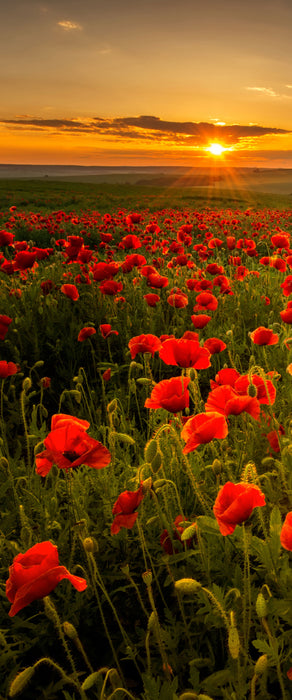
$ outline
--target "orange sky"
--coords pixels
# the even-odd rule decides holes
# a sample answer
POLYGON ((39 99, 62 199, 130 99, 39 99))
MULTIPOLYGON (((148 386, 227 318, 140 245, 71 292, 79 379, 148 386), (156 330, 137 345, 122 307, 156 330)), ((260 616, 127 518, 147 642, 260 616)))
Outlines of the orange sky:
POLYGON ((184 165, 192 167, 208 165, 215 160, 219 164, 253 167, 292 167, 292 73, 291 50, 292 0, 244 0, 179 0, 106 0, 47 0, 15 0, 3 9, 0 30, 0 67, 1 89, 0 124, 0 163, 100 165, 184 165), (213 143, 219 143, 227 149, 219 156, 212 155, 207 149, 213 143))

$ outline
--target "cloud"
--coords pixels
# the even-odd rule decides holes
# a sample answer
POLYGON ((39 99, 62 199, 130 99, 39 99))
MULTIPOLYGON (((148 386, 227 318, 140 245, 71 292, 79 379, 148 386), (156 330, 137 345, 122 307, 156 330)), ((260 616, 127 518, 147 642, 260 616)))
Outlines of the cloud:
POLYGON ((246 87, 247 90, 251 91, 255 91, 260 92, 267 96, 272 97, 279 97, 279 96, 272 88, 258 87, 246 87))
POLYGON ((142 116, 107 118, 96 117, 89 119, 55 119, 26 116, 16 117, 12 119, 0 119, 0 123, 10 130, 14 129, 28 131, 42 131, 52 135, 84 133, 94 136, 103 140, 126 142, 140 141, 165 145, 172 145, 199 148, 205 148, 210 141, 218 141, 228 145, 243 145, 249 141, 253 144, 258 138, 268 135, 278 135, 291 133, 290 131, 270 126, 262 126, 253 122, 247 125, 205 122, 184 122, 163 120, 158 117, 149 115, 140 115, 142 116))
POLYGON ((67 32, 70 31, 78 30, 82 30, 83 28, 80 24, 69 20, 64 20, 57 22, 57 24, 62 29, 67 32))

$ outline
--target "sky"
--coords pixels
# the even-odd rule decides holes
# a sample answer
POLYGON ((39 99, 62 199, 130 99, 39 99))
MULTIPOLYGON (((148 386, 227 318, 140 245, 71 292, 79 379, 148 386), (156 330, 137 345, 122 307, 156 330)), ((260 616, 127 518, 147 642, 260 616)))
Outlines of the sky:
POLYGON ((2 4, 0 13, 0 163, 94 165, 154 165, 200 167, 215 164, 229 166, 271 168, 292 168, 292 0, 11 0, 2 4), (212 147, 214 143, 225 149, 220 153, 212 147))

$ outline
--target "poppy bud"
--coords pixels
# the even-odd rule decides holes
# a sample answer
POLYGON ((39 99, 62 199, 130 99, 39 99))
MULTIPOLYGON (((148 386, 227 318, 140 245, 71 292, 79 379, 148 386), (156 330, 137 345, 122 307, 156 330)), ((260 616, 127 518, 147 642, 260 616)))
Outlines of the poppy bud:
POLYGON ((117 399, 115 398, 107 405, 107 409, 108 413, 113 413, 117 408, 117 399))
POLYGON ((78 635, 74 625, 73 625, 67 621, 65 621, 62 626, 63 626, 64 633, 72 640, 74 641, 75 640, 78 638, 78 635))
POLYGON ((22 692, 29 681, 32 677, 34 673, 34 666, 29 666, 16 676, 16 677, 12 682, 9 691, 9 697, 13 697, 22 692))
POLYGON ((197 524, 194 522, 183 531, 180 537, 181 541, 183 542, 188 540, 189 539, 190 539, 196 534, 197 530, 197 524))
POLYGON ((149 619, 148 620, 147 627, 148 631, 152 631, 155 630, 158 621, 157 614, 157 613, 153 611, 150 615, 149 619))
POLYGON ((147 443, 147 444, 144 451, 145 459, 146 461, 151 463, 155 457, 157 453, 157 442, 154 438, 147 443))
POLYGON ((215 458, 212 464, 212 468, 213 468, 215 474, 218 475, 222 472, 222 463, 219 459, 215 458))
POLYGON ((162 458, 160 453, 158 451, 157 453, 152 461, 151 466, 152 471, 155 473, 159 470, 162 464, 162 458))
POLYGON ((121 569, 122 573, 127 576, 129 576, 130 571, 129 566, 130 565, 126 564, 121 567, 121 569))
POLYGON ((175 589, 179 592, 184 594, 188 594, 188 595, 196 593, 201 587, 201 584, 197 581, 193 579, 189 578, 184 578, 175 582, 175 589))
POLYGON ((148 570, 142 574, 142 578, 144 582, 147 587, 150 587, 152 583, 152 577, 153 579, 152 571, 150 570, 148 570))
POLYGON ((233 659, 237 659, 239 655, 240 645, 240 643, 238 631, 234 624, 232 625, 229 630, 228 639, 228 646, 230 654, 233 659))
POLYGON ((115 435, 115 437, 119 439, 122 442, 127 443, 133 445, 135 445, 135 440, 130 436, 126 434, 116 432, 115 435))
POLYGON ((256 604, 256 611, 259 618, 265 618, 267 615, 267 606, 266 601, 263 594, 260 592, 257 597, 256 604))
POLYGON ((256 386, 252 383, 250 383, 247 389, 247 392, 248 396, 252 397, 256 397, 257 395, 257 390, 256 386))
POLYGON ((152 487, 152 479, 153 478, 149 477, 147 479, 142 482, 142 492, 144 496, 148 491, 150 491, 152 487))
POLYGON ((23 381, 22 385, 22 389, 26 392, 31 388, 32 384, 31 379, 28 377, 26 377, 23 381))
POLYGON ((254 668, 255 675, 259 676, 263 674, 267 669, 268 665, 268 659, 267 654, 265 654, 260 656, 255 665, 255 670, 254 668))
POLYGON ((88 537, 83 540, 83 546, 86 552, 89 553, 93 553, 98 551, 98 544, 96 540, 90 537, 88 537))

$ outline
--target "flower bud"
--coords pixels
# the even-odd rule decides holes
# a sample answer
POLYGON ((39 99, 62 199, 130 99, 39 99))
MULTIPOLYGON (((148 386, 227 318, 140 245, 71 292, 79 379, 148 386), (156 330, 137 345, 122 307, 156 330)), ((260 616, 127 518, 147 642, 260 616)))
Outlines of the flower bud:
POLYGON ((267 669, 268 665, 268 659, 267 654, 263 654, 265 655, 260 656, 255 665, 254 671, 257 676, 259 676, 263 674, 267 669))
POLYGON ((156 439, 152 439, 146 444, 144 452, 145 458, 146 461, 151 463, 157 453, 157 443, 156 439))
POLYGON ((32 677, 34 673, 34 666, 29 666, 17 675, 15 679, 11 683, 9 691, 9 697, 13 697, 22 692, 29 681, 32 677))
POLYGON ((143 495, 144 495, 151 490, 152 486, 152 478, 151 476, 147 478, 147 479, 142 482, 142 491, 143 495))
POLYGON ((197 581, 193 579, 189 578, 184 578, 175 582, 175 589, 179 592, 181 593, 190 595, 196 593, 201 588, 201 584, 197 581))
POLYGON ((144 582, 147 587, 151 586, 152 582, 153 575, 151 570, 147 570, 142 574, 142 578, 144 582))
POLYGON ((234 624, 229 628, 228 641, 228 646, 230 654, 233 659, 237 659, 239 655, 240 647, 240 643, 238 631, 234 624))
POLYGON ((252 397, 256 397, 257 395, 257 390, 256 386, 252 383, 250 383, 247 389, 247 392, 248 396, 252 397))
POLYGON ((265 618, 267 615, 267 604, 263 594, 260 592, 257 597, 256 604, 256 611, 259 618, 265 618))
POLYGON ((215 474, 217 475, 221 474, 222 470, 222 463, 219 459, 215 458, 212 464, 212 468, 213 468, 215 474))
POLYGON ((112 413, 112 412, 116 411, 117 407, 117 399, 115 398, 107 405, 107 409, 108 413, 112 413))
POLYGON ((96 540, 90 537, 88 537, 83 540, 83 544, 84 550, 88 553, 94 553, 98 551, 98 544, 96 540))
POLYGON ((22 385, 22 389, 26 392, 31 388, 32 384, 31 379, 28 377, 26 377, 23 381, 22 385))
POLYGON ((67 621, 65 621, 62 626, 63 626, 64 633, 72 640, 74 641, 75 640, 78 638, 78 635, 74 625, 73 625, 67 621))
POLYGON ((160 453, 158 451, 151 463, 151 468, 154 473, 158 472, 162 464, 162 458, 160 453))

